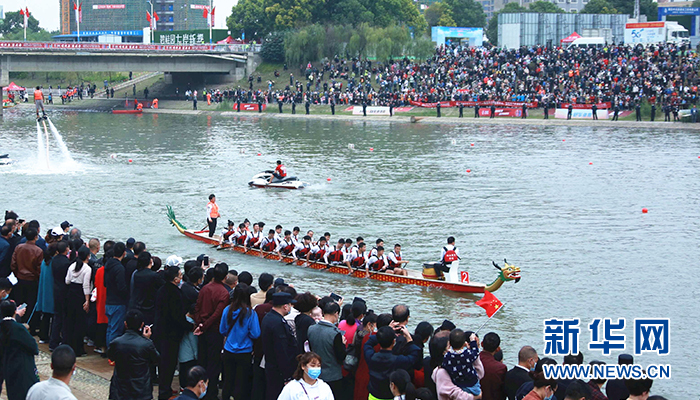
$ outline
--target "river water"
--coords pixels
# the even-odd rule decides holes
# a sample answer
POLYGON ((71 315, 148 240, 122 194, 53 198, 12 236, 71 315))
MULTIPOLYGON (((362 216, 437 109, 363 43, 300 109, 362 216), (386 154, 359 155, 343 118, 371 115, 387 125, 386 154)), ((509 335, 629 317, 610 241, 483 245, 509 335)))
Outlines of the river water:
POLYGON ((90 237, 124 240, 132 235, 163 259, 173 253, 188 259, 204 252, 236 269, 258 274, 266 270, 293 283, 298 290, 364 297, 375 312, 387 312, 394 303, 406 303, 411 309, 411 328, 424 319, 437 326, 447 317, 461 327, 475 329, 487 319, 475 302, 481 295, 459 295, 445 291, 349 278, 221 251, 179 235, 166 219, 165 206, 171 204, 181 222, 190 228, 203 228, 208 194, 216 193, 223 220, 263 220, 267 228, 276 224, 334 234, 331 238, 363 236, 370 244, 379 236, 389 245, 400 242, 412 268, 437 259, 447 236, 454 235, 472 281, 490 283, 497 275, 490 262, 507 260, 523 269, 520 283, 507 282, 496 294, 506 305, 481 332, 499 332, 507 366, 516 364, 519 347, 528 344, 544 352, 543 319, 555 318, 581 318, 580 346, 587 362, 595 358, 614 364, 619 350, 608 357, 586 347, 591 339, 588 324, 593 318, 626 318, 626 352, 633 353, 634 318, 671 318, 671 354, 662 358, 652 353, 634 358, 642 364, 672 364, 672 380, 655 382, 652 391, 672 399, 697 397, 698 366, 695 351, 700 290, 696 271, 700 242, 700 139, 696 132, 566 127, 459 126, 364 122, 266 119, 253 116, 239 117, 160 115, 120 116, 98 113, 57 113, 52 117, 76 163, 66 162, 52 140, 51 171, 46 171, 37 160, 36 124, 27 109, 6 110, 0 129, 0 152, 9 152, 18 163, 0 171, 0 181, 4 189, 2 209, 14 209, 23 217, 40 219, 43 230, 67 219, 90 237), (291 172, 311 184, 303 191, 249 189, 246 182, 257 172, 270 168, 281 158, 291 172))

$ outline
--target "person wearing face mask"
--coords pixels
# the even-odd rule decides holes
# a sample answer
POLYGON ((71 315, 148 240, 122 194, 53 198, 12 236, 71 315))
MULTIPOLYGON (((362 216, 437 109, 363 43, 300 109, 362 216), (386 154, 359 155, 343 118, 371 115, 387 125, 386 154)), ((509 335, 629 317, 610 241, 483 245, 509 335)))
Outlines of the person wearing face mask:
POLYGON ((516 393, 517 391, 523 383, 533 381, 529 374, 530 371, 534 371, 536 365, 539 358, 535 349, 530 346, 523 346, 518 354, 518 364, 514 366, 511 370, 506 373, 504 385, 504 389, 509 400, 515 400, 516 393))
POLYGON ((261 334, 264 354, 266 385, 265 396, 266 400, 276 400, 287 382, 293 378, 295 359, 298 353, 298 349, 296 339, 292 330, 284 317, 291 312, 292 304, 297 303, 288 292, 279 292, 272 295, 272 310, 264 316, 261 326, 261 334))
POLYGON ((522 400, 552 400, 557 389, 557 379, 546 379, 542 366, 545 362, 546 359, 542 359, 537 364, 535 371, 530 372, 530 375, 533 380, 533 388, 522 400))
POLYGON ((313 352, 309 352, 297 356, 298 364, 296 370, 292 376, 294 380, 288 383, 281 392, 277 400, 292 400, 301 399, 324 400, 334 400, 334 396, 330 386, 318 377, 323 373, 322 364, 322 358, 317 354, 313 352))
POLYGON ((208 388, 208 382, 206 370, 200 366, 194 366, 187 372, 186 376, 187 386, 179 396, 174 399, 177 400, 197 400, 202 398, 206 395, 208 388))
POLYGON ((308 328, 308 339, 311 350, 320 355, 322 360, 322 370, 321 377, 331 388, 335 399, 343 399, 345 390, 343 386, 342 365, 346 355, 346 346, 347 340, 337 326, 339 320, 340 306, 334 301, 323 304, 323 318, 320 322, 308 328))

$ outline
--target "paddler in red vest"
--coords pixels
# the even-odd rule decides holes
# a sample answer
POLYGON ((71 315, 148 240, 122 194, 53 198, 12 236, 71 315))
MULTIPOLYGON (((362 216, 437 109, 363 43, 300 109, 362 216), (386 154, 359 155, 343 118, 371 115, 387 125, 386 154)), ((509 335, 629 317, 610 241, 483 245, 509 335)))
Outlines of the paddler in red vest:
POLYGON ((287 229, 284 233, 284 237, 280 241, 275 251, 280 257, 280 262, 283 261, 283 257, 289 255, 293 252, 296 247, 296 245, 292 238, 292 232, 287 229))
POLYGON ((47 117, 44 108, 43 100, 44 98, 40 86, 37 86, 35 91, 34 92, 34 99, 36 107, 36 112, 37 120, 44 119, 48 118, 47 117), (39 112, 40 107, 43 115, 44 116, 40 117, 39 112))
POLYGON ((447 245, 442 248, 442 253, 441 260, 442 264, 446 267, 445 270, 449 267, 450 279, 451 282, 459 282, 459 278, 458 263, 456 268, 450 268, 453 262, 460 260, 459 254, 459 250, 455 245, 455 238, 451 235, 447 240, 447 245))
POLYGON ((366 268, 369 273, 369 269, 370 270, 378 272, 386 272, 388 267, 388 263, 386 258, 384 254, 384 247, 380 245, 376 247, 375 254, 370 256, 367 262, 366 268))
POLYGON ((217 219, 220 218, 218 205, 216 203, 216 198, 214 194, 209 195, 209 202, 207 205, 207 220, 209 231, 209 238, 213 237, 216 231, 217 219))
POLYGON ((345 246, 345 239, 340 238, 333 251, 329 252, 324 255, 324 260, 326 264, 333 265, 338 265, 344 262, 345 256, 345 252, 342 250, 345 246))
POLYGON ((277 166, 274 171, 272 176, 268 182, 272 183, 274 178, 277 182, 281 181, 287 176, 286 167, 282 164, 281 160, 277 160, 276 165, 277 163, 277 166))
POLYGON ((399 275, 407 276, 408 274, 406 270, 402 268, 403 264, 406 264, 410 261, 402 259, 401 248, 401 244, 395 244, 394 250, 387 255, 388 264, 389 264, 387 272, 392 273, 399 275))
POLYGON ((228 219, 227 228, 222 232, 220 242, 227 241, 231 242, 231 238, 236 232, 235 225, 233 221, 229 220, 228 219))

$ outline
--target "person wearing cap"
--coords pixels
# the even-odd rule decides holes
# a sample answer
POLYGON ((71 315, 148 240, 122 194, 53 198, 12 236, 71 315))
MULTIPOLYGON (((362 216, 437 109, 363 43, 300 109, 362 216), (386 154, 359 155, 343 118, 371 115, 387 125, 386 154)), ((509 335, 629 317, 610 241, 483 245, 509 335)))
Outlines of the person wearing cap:
POLYGON ((63 221, 60 225, 61 228, 64 234, 64 236, 68 235, 69 231, 69 228, 73 226, 72 224, 71 224, 67 221, 63 221))
POLYGON ((207 211, 207 220, 209 232, 209 237, 212 238, 216 231, 217 219, 220 217, 218 205, 216 203, 216 197, 213 193, 208 196, 209 202, 206 207, 207 211))
MULTIPOLYGON (((621 400, 629 398, 630 393, 623 379, 615 379, 613 380, 609 380, 606 385, 606 395, 609 400, 621 400)), ((632 355, 628 354, 620 354, 618 357, 618 365, 629 365, 634 364, 634 360, 632 355)))
POLYGON ((277 164, 272 177, 270 177, 269 182, 272 183, 273 179, 277 181, 282 181, 287 175, 286 167, 282 164, 281 160, 277 160, 276 164, 277 164))
POLYGON ((262 321, 261 334, 263 346, 263 351, 265 355, 266 400, 276 400, 280 394, 286 382, 291 380, 296 366, 295 359, 298 353, 298 349, 296 339, 291 328, 284 318, 291 312, 292 306, 296 302, 289 293, 279 292, 272 295, 272 310, 266 314, 262 321))

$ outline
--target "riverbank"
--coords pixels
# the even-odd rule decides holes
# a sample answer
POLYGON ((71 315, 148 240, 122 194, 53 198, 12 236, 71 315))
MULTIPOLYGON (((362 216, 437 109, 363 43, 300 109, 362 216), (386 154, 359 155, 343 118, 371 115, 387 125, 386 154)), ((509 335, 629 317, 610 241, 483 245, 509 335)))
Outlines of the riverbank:
MULTIPOLYGON (((198 110, 192 110, 192 102, 169 100, 162 100, 159 109, 144 109, 144 114, 210 115, 219 115, 227 117, 264 118, 277 119, 342 121, 384 123, 407 123, 457 125, 534 126, 538 127, 553 126, 647 129, 675 130, 679 129, 700 131, 700 124, 656 121, 634 121, 634 116, 630 115, 618 121, 604 120, 571 120, 550 118, 545 120, 541 110, 533 110, 528 118, 473 118, 473 109, 464 109, 465 118, 458 118, 458 109, 454 108, 443 109, 441 118, 435 117, 435 110, 415 107, 405 112, 398 112, 391 116, 369 116, 353 115, 351 111, 345 111, 349 106, 337 106, 335 115, 331 114, 328 105, 314 105, 310 107, 310 114, 306 115, 303 105, 298 106, 295 114, 291 114, 291 106, 284 104, 283 113, 279 114, 277 106, 273 105, 261 113, 254 111, 244 111, 240 112, 228 111, 224 104, 213 103, 207 106, 206 101, 198 101, 198 110)), ((47 106, 47 111, 58 110, 85 112, 108 112, 115 108, 124 108, 124 99, 92 99, 76 100, 65 105, 57 104, 47 106)), ((16 108, 33 110, 34 105, 30 103, 20 103, 16 108)))

